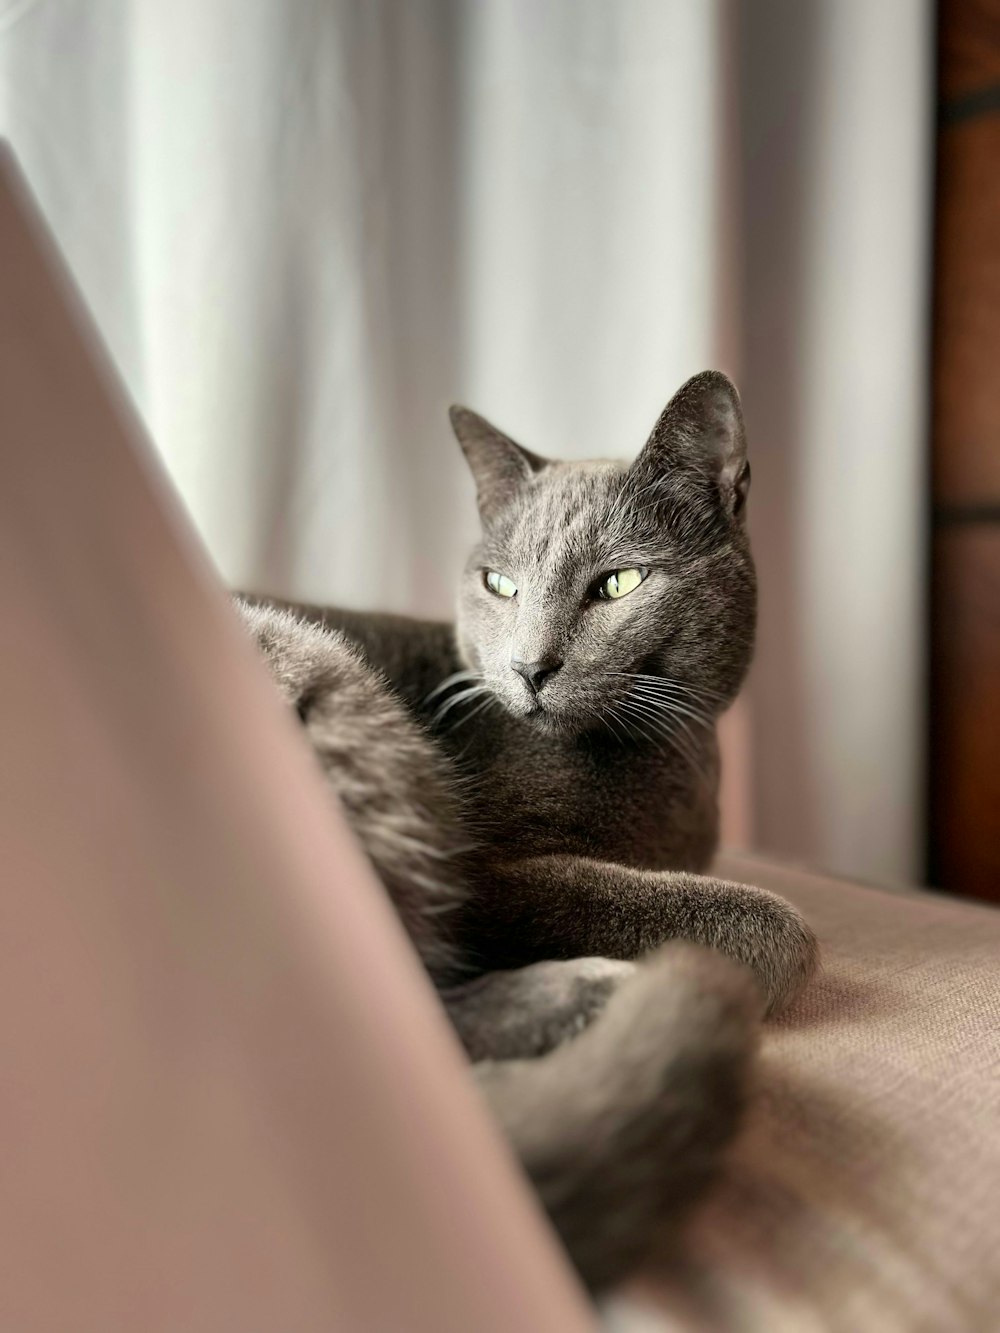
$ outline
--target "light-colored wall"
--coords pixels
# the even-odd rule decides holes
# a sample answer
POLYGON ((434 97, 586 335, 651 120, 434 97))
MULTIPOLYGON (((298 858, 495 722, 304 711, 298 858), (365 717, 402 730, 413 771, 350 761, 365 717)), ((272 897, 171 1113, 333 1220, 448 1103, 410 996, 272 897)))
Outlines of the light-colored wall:
POLYGON ((65 0, 18 9, 0 32, 0 128, 12 138, 114 354, 225 579, 303 597, 445 615, 474 522, 471 489, 444 423, 448 401, 463 399, 539 450, 567 457, 634 452, 671 391, 689 374, 714 363, 735 374, 744 391, 755 477, 750 509, 762 580, 761 651, 743 713, 728 723, 727 834, 863 876, 911 877, 918 867, 922 657, 920 540, 927 161, 929 0, 703 0, 407 0, 212 1, 65 0))

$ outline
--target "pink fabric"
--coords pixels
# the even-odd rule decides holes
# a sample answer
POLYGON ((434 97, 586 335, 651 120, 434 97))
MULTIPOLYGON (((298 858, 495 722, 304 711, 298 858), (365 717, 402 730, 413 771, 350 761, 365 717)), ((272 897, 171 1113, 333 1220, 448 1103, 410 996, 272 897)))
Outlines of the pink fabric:
POLYGON ((592 1326, 587 1305, 477 1100, 419 966, 206 569, 146 450, 139 448, 66 313, 65 297, 16 197, 9 159, 0 170, 0 587, 4 640, 0 660, 0 844, 3 850, 3 922, 0 934, 0 1253, 0 1329, 28 1330, 240 1330, 577 1330, 592 1326))

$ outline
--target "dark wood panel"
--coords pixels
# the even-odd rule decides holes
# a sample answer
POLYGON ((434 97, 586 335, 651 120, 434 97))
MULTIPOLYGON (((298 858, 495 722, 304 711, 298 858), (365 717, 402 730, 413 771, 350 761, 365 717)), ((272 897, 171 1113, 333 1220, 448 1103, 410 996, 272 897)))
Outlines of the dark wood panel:
POLYGON ((935 289, 934 444, 933 471, 935 501, 949 505, 1000 502, 1000 114, 964 121, 941 130, 939 144, 935 289))
POLYGON ((1000 82, 1000 0, 941 0, 939 7, 940 79, 940 94, 945 101, 960 97, 993 82, 1000 82))
POLYGON ((933 813, 930 879, 939 887, 1000 901, 1000 524, 941 529, 935 534, 932 618, 931 802, 933 813))

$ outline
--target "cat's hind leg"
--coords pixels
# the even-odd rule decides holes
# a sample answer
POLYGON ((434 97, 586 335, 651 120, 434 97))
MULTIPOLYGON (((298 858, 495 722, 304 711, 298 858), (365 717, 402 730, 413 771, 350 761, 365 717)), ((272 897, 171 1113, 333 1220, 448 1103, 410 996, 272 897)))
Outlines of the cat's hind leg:
POLYGON ((603 1008, 614 991, 636 971, 636 964, 626 961, 595 957, 538 962, 521 968, 487 973, 469 982, 442 990, 439 995, 471 1061, 537 1057, 582 1032, 603 1008))

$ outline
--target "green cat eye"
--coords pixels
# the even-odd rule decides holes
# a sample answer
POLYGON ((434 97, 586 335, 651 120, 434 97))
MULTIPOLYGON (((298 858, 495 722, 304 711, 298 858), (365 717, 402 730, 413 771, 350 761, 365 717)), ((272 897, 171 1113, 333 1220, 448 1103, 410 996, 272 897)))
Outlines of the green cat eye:
POLYGON ((647 577, 648 571, 638 567, 634 567, 616 571, 604 577, 598 587, 597 596, 608 601, 620 598, 633 591, 647 577))
POLYGON ((505 575, 496 571, 487 571, 486 576, 486 585, 492 592, 501 597, 510 598, 516 595, 517 588, 513 581, 505 575))

